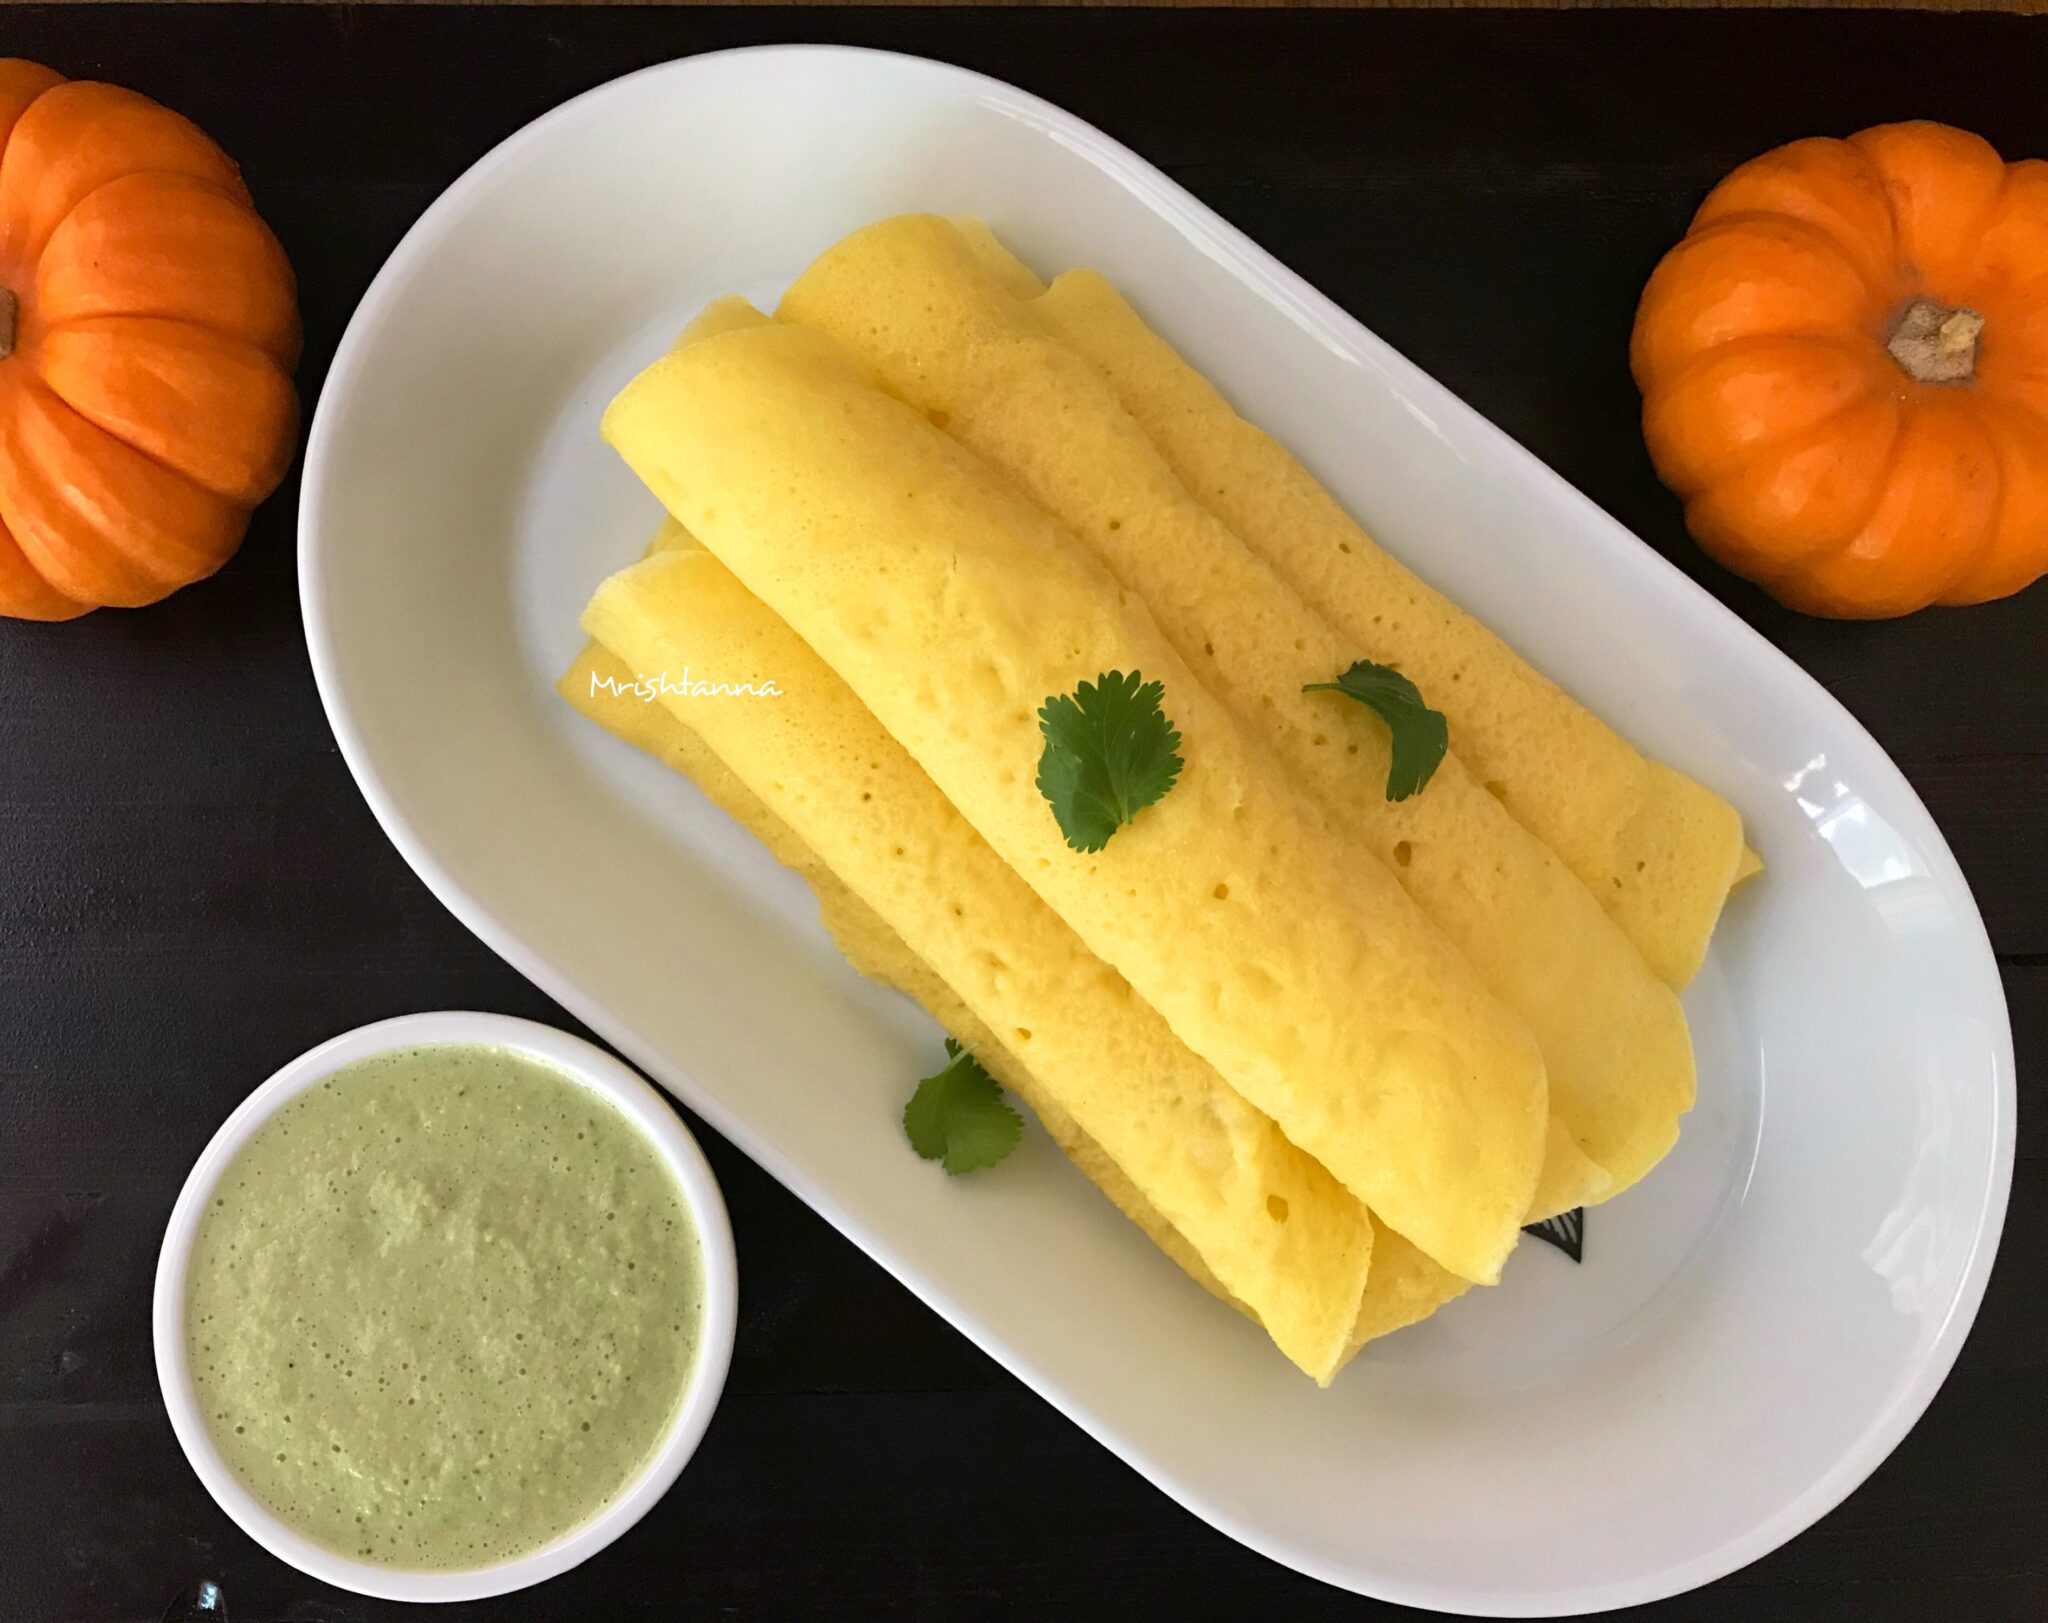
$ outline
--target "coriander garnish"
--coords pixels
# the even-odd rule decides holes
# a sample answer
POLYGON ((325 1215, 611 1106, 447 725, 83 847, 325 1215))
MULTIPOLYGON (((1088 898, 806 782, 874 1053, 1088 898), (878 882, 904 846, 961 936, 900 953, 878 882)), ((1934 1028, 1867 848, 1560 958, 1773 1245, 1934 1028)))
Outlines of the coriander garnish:
POLYGON ((949 1036, 944 1043, 950 1061, 938 1072, 921 1080, 903 1113, 904 1128, 916 1153, 926 1160, 941 1160, 948 1174, 956 1175, 994 1165, 1013 1150, 1021 1137, 1021 1117, 1003 1098, 1000 1087, 968 1049, 949 1036))
POLYGON ((1414 683, 1392 667, 1362 660, 1353 664, 1333 682, 1305 685, 1303 692, 1337 691, 1371 707, 1390 728, 1392 747, 1384 798, 1401 802, 1421 790, 1428 782, 1447 752, 1448 733, 1445 715, 1428 707, 1414 683))
POLYGON ((1100 851, 1117 829, 1171 790, 1184 763, 1177 752, 1181 737, 1162 711, 1163 682, 1145 683, 1139 672, 1110 671, 1093 682, 1082 681, 1073 694, 1048 697, 1038 714, 1044 741, 1036 787, 1050 805, 1067 843, 1077 851, 1100 851))

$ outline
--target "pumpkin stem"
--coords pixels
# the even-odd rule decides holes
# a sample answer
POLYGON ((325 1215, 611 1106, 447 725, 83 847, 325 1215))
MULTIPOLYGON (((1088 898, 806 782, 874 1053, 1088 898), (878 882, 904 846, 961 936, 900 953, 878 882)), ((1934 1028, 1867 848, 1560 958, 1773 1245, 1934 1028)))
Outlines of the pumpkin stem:
POLYGON ((11 289, 0 287, 0 360, 4 360, 12 354, 15 344, 18 313, 18 299, 11 289))
POLYGON ((1905 306, 1893 325, 1886 347, 1899 366, 1917 382, 1932 384, 1964 384, 1974 378, 1977 345, 1985 323, 1982 315, 1970 309, 1949 307, 1927 298, 1916 298, 1905 306))

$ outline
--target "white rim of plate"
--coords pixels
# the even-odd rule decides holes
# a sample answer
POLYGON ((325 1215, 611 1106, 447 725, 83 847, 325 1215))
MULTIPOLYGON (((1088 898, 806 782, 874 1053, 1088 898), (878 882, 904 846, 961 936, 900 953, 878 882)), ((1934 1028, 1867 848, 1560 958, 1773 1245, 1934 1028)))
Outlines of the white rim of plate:
POLYGON ((241 1529, 274 1556, 314 1578, 372 1598, 417 1602, 474 1601, 526 1588, 573 1568, 609 1545, 643 1517, 680 1475, 708 1428, 728 1374, 737 1323, 737 1258, 728 1215, 715 1177, 697 1142, 666 1099, 637 1073, 589 1042, 536 1022, 488 1013, 449 1011, 397 1017, 342 1033, 293 1060, 260 1085, 231 1113, 194 1164, 169 1219, 156 1273, 152 1315, 155 1362, 165 1406, 184 1455, 214 1500, 241 1529), (186 1283, 193 1242, 208 1199, 232 1158, 281 1106, 343 1066, 393 1050, 439 1043, 475 1044, 507 1049, 538 1060, 611 1102, 652 1142, 678 1181, 699 1241, 704 1279, 699 1345, 682 1398, 662 1440, 630 1483, 590 1519, 539 1549, 510 1560, 461 1571, 415 1571, 354 1561, 306 1538, 270 1512, 228 1468, 205 1425, 190 1376, 185 1337, 186 1283))
MULTIPOLYGON (((374 278, 337 346, 309 432, 301 482, 298 565, 302 612, 317 689, 346 765, 387 837, 440 902, 500 957, 667 1084, 715 1128, 907 1286, 953 1327, 1098 1442, 1128 1462, 1144 1453, 1113 1424, 1083 1408, 1044 1369, 993 1338, 959 1302, 919 1285, 916 1269, 685 1071, 578 989, 544 954, 529 948, 456 880, 413 831, 375 767, 347 709, 345 686, 325 623, 318 520, 328 478, 329 401, 348 392, 392 301, 495 174, 560 126, 591 117, 603 102, 657 80, 673 80, 677 93, 734 60, 771 57, 906 64, 959 85, 965 94, 1024 119, 1090 159, 1172 220, 1199 250, 1270 286, 1293 318, 1351 348, 1408 363, 1311 284, 1127 147, 1072 113, 1000 79, 915 55, 855 46, 792 43, 740 47, 683 57, 630 72, 571 98, 513 132, 464 171, 417 219, 374 278)), ((1147 1480, 1205 1522, 1273 1561, 1341 1589, 1423 1609, 1476 1616, 1543 1617, 1621 1609, 1683 1594, 1746 1567, 1815 1525, 1873 1473, 1923 1414, 1951 1370, 1981 1305, 2008 1205, 2015 1150, 2015 1069, 2009 1023, 2001 1035, 1996 1163, 1963 1281, 1947 1318, 1910 1385, 1881 1410, 1829 1471, 1753 1529, 1696 1558, 1639 1578, 1594 1583, 1523 1602, 1449 1583, 1421 1583, 1370 1577, 1252 1526, 1199 1493, 1147 1480)), ((1655 560, 1663 590, 1725 621, 1731 634, 1781 664, 1860 735, 1865 731, 1849 712, 1758 632, 1675 567, 1655 560)), ((1965 894, 1969 891, 1925 805, 1907 783, 1922 826, 1916 830, 1965 894)), ((1564 486, 1562 477, 1496 428, 1503 453, 1541 481, 1564 486)), ((1614 553, 1636 567, 1641 543, 1612 521, 1606 527, 1614 553)), ((1979 921, 1984 972, 1996 979, 1997 965, 1979 921)))

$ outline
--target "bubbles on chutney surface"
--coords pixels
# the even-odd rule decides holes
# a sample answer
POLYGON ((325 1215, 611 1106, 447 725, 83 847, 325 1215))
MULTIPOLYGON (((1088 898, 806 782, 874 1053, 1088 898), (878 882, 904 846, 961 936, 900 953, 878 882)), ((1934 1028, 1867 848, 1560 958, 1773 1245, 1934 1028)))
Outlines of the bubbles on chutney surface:
POLYGON ((466 1569, 515 1557, 571 1531, 627 1486, 666 1433, 694 1364, 700 1324, 701 1256, 679 1186, 653 1143, 608 1101, 536 1059, 485 1045, 436 1044, 389 1052, 342 1068, 277 1111, 224 1169, 195 1239, 185 1307, 188 1353, 202 1413, 227 1465, 273 1513, 328 1549, 380 1565, 419 1570, 466 1569))

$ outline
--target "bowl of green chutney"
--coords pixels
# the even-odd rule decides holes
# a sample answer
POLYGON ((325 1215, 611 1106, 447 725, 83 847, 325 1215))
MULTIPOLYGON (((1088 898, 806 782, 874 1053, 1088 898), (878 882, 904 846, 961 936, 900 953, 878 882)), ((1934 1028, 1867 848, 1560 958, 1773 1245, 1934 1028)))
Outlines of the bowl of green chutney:
POLYGON ((524 1588, 578 1565, 639 1521, 674 1481, 699 1444, 726 1378, 737 1317, 736 1263, 729 1221, 709 1163, 666 1099, 630 1069, 591 1044, 543 1025, 496 1015, 450 1011, 392 1019, 338 1036, 282 1068, 230 1115, 196 1163, 173 1210, 159 1261, 152 1319, 159 1381, 176 1436, 200 1480, 229 1517, 275 1556, 319 1579, 368 1596, 409 1601, 468 1601, 524 1588))

